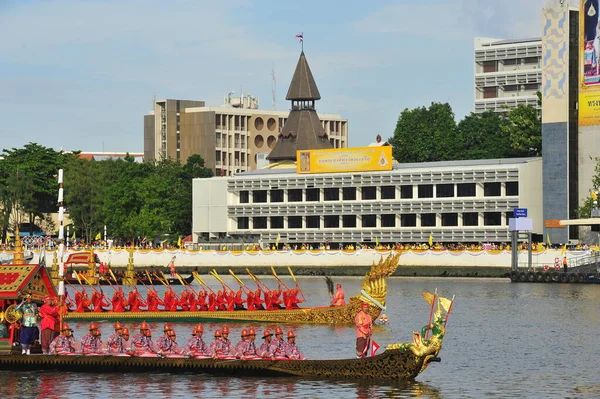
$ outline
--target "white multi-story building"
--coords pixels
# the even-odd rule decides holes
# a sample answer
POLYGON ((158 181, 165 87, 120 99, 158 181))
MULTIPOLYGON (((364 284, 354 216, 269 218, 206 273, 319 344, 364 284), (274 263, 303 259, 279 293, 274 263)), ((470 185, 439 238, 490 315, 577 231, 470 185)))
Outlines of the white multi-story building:
POLYGON ((474 48, 475 80, 475 112, 483 112, 487 111, 504 112, 509 108, 522 104, 538 107, 538 101, 537 92, 541 90, 542 76, 541 64, 542 48, 542 39, 538 38, 515 40, 505 40, 485 38, 475 38, 474 48))
POLYGON ((297 244, 308 243, 317 245, 328 241, 335 244, 419 242, 427 242, 430 236, 437 242, 509 242, 508 219, 512 217, 514 208, 526 208, 534 223, 534 234, 542 239, 542 201, 541 158, 506 159, 396 164, 391 171, 311 174, 297 174, 295 169, 263 169, 240 174, 232 177, 216 177, 208 179, 193 179, 193 213, 192 230, 195 243, 233 238, 246 243, 275 243, 278 237, 281 243, 297 244))

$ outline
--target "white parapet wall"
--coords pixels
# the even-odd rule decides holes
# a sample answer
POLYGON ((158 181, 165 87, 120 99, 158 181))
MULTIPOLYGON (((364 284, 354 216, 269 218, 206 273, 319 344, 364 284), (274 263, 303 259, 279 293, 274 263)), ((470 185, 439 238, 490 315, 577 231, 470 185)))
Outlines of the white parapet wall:
MULTIPOLYGON (((251 267, 288 266, 302 267, 343 266, 368 266, 395 251, 366 249, 356 250, 328 250, 252 251, 216 251, 114 249, 110 250, 96 250, 100 261, 115 267, 125 267, 128 263, 130 253, 133 253, 133 261, 136 267, 167 267, 174 255, 175 265, 179 267, 251 267)), ((401 252, 400 266, 481 267, 499 267, 508 268, 511 264, 511 252, 489 250, 463 251, 411 250, 401 252)), ((560 249, 554 250, 550 249, 533 253, 532 261, 534 265, 554 267, 560 257, 562 260, 563 253, 560 249)), ((586 255, 590 251, 566 251, 564 255, 571 259, 586 255)), ((528 255, 526 251, 520 251, 518 261, 521 266, 527 263, 528 255)), ((46 251, 46 265, 50 266, 53 262, 54 251, 46 251)), ((34 251, 33 263, 39 263, 39 252, 34 251)), ((65 254, 64 260, 68 258, 69 254, 81 251, 70 251, 65 254)), ((5 256, 13 254, 7 251, 5 256)))

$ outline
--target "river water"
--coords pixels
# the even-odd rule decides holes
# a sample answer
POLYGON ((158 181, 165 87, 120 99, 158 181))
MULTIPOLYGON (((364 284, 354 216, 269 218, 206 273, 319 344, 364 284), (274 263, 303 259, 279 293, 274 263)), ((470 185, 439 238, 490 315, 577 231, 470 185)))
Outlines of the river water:
MULTIPOLYGON (((600 382, 597 377, 597 335, 600 330, 600 291, 598 285, 526 284, 511 283, 506 279, 411 278, 393 277, 388 280, 387 316, 391 319, 389 324, 375 327, 374 338, 383 348, 390 343, 412 341, 412 331, 419 331, 429 318, 429 307, 422 298, 421 292, 438 290, 439 295, 456 298, 448 324, 440 363, 433 363, 413 382, 406 383, 339 381, 299 378, 232 378, 191 375, 149 374, 27 372, 17 373, 0 370, 0 398, 160 398, 225 397, 248 398, 538 398, 600 398, 600 382)), ((292 329, 296 332, 298 344, 308 358, 319 359, 353 357, 354 328, 350 326, 285 325, 283 330, 292 329)), ((324 279, 320 277, 297 277, 307 299, 307 305, 316 306, 324 305, 329 299, 324 279)), ((337 277, 334 283, 342 283, 348 297, 359 292, 361 278, 337 277)), ((175 324, 179 343, 183 345, 190 335, 192 323, 175 324)), ((251 326, 232 323, 230 338, 236 344, 241 329, 251 326)), ((86 333, 87 323, 69 323, 75 327, 77 338, 86 333)), ((223 324, 205 323, 205 339, 223 324)), ((162 333, 162 323, 151 323, 154 341, 162 333)), ((111 323, 105 321, 102 325, 103 338, 111 334, 111 323)), ((265 325, 251 324, 261 337, 265 325)), ((266 284, 274 288, 276 282, 265 277, 266 284)))

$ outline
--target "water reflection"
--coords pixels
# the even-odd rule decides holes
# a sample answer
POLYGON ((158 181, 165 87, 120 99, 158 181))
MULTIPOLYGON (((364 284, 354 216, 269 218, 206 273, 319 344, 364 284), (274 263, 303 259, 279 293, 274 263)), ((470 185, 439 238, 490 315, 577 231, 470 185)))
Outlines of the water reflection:
MULTIPOLYGON (((21 373, 0 370, 0 398, 72 398, 83 397, 110 398, 138 397, 183 398, 197 397, 278 398, 451 398, 480 397, 492 398, 521 397, 600 397, 600 387, 595 377, 597 358, 594 338, 600 329, 600 320, 597 316, 600 305, 600 291, 595 285, 538 284, 511 284, 508 279, 390 278, 386 313, 391 320, 389 324, 375 327, 375 339, 383 348, 390 343, 410 341, 413 333, 426 324, 429 312, 420 292, 436 290, 444 295, 456 294, 457 300, 450 317, 440 363, 434 363, 414 382, 402 383, 322 380, 301 378, 232 378, 190 374, 106 373, 21 373)), ((293 329, 298 337, 298 343, 305 355, 313 359, 339 359, 353 357, 355 333, 353 326, 284 325, 284 330, 293 329)), ((297 278, 312 306, 329 301, 326 287, 321 278, 297 278)), ((275 324, 247 323, 229 323, 232 337, 237 339, 242 328, 253 326, 261 337, 264 328, 274 329, 275 324)), ((351 296, 360 291, 361 278, 336 278, 351 296)), ((174 323, 180 345, 186 342, 195 323, 174 323)), ((205 339, 224 324, 204 323, 205 339)), ((162 323, 150 323, 155 341, 162 333, 162 323)), ((102 325, 103 337, 108 337, 113 331, 112 322, 104 321, 102 325)), ((89 323, 75 323, 77 336, 85 334, 89 323)), ((137 332, 138 322, 126 324, 137 332)))

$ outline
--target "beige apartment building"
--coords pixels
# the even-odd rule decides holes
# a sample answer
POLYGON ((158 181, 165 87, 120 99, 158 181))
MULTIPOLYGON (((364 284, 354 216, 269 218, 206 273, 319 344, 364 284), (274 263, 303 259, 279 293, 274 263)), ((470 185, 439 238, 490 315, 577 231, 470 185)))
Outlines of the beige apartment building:
POLYGON ((474 49, 475 74, 474 78, 475 86, 475 105, 474 109, 476 113, 488 111, 499 112, 506 112, 507 108, 511 108, 521 104, 538 107, 537 92, 541 90, 542 76, 542 38, 511 40, 504 40, 485 38, 475 38, 474 49))
MULTIPOLYGON (((194 101, 169 99, 155 101, 154 110, 148 115, 144 115, 144 159, 148 161, 170 158, 185 163, 188 157, 194 154, 200 154, 205 161, 205 166, 214 170, 216 176, 231 176, 236 173, 257 169, 266 157, 275 146, 280 133, 288 118, 290 111, 258 110, 258 100, 255 96, 245 95, 237 98, 227 95, 221 107, 207 107, 204 101, 194 101)), ((334 148, 346 148, 348 144, 348 121, 339 115, 331 114, 318 114, 319 119, 331 143, 334 148)))

